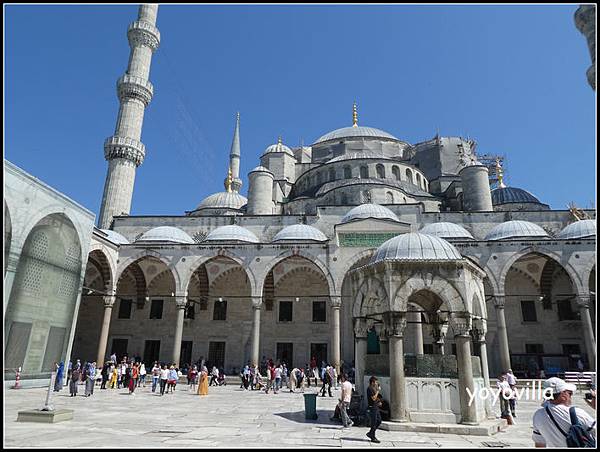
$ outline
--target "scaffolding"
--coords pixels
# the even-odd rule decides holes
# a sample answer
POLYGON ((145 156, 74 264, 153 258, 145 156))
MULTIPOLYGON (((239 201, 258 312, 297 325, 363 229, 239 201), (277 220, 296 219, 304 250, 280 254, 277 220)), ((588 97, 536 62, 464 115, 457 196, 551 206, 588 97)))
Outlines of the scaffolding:
POLYGON ((491 189, 499 188, 500 184, 500 180, 499 175, 506 179, 507 171, 504 163, 506 159, 505 155, 489 154, 477 154, 477 160, 488 168, 489 172, 489 180, 491 189), (500 174, 498 168, 502 170, 500 174))

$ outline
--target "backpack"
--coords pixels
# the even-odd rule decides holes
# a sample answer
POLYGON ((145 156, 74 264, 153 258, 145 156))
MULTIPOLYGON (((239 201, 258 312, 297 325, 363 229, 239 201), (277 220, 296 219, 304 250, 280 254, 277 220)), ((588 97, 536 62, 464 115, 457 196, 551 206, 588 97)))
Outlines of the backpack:
POLYGON ((570 407, 569 412, 571 425, 567 433, 562 430, 554 418, 547 406, 545 408, 548 415, 559 431, 566 437, 567 447, 572 448, 596 448, 596 442, 590 433, 590 430, 580 423, 575 410, 575 407, 570 407))

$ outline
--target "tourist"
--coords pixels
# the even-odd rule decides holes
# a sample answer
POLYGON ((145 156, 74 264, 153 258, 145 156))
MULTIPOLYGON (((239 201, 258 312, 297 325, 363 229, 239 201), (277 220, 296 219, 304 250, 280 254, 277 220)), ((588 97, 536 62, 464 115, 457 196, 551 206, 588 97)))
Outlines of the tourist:
POLYGON ((306 379, 306 377, 305 372, 303 368, 299 368, 298 370, 297 379, 297 388, 298 386, 301 390, 301 392, 304 392, 304 386, 306 379))
POLYGON ((219 369, 219 374, 217 378, 217 382, 218 386, 225 386, 227 385, 225 376, 224 368, 220 368, 222 369, 219 369))
POLYGON ((262 376, 259 368, 257 364, 256 366, 254 366, 253 387, 254 389, 261 390, 264 386, 262 382, 262 376))
POLYGON ((62 382, 64 374, 64 362, 61 362, 57 369, 56 374, 56 376, 54 386, 54 392, 59 392, 62 388, 62 382))
POLYGON ((197 380, 198 378, 198 373, 197 366, 193 364, 193 367, 188 370, 188 375, 187 373, 189 384, 189 389, 194 392, 196 391, 197 380))
POLYGON ((283 371, 281 364, 275 368, 274 369, 274 394, 278 393, 278 392, 281 387, 282 373, 282 369, 283 371))
POLYGON ((505 418, 510 425, 512 425, 512 416, 510 416, 509 400, 512 395, 512 390, 507 380, 507 377, 505 373, 498 375, 496 384, 500 392, 498 400, 500 401, 501 418, 505 418))
POLYGON ((145 387, 145 381, 147 372, 145 366, 146 365, 142 362, 140 365, 139 370, 139 375, 138 386, 139 388, 140 384, 144 387, 145 387))
POLYGON ((343 426, 345 428, 351 427, 353 423, 347 413, 351 400, 352 394, 352 384, 348 380, 347 374, 343 373, 341 376, 342 385, 341 386, 341 395, 339 401, 339 411, 343 426))
POLYGON ((73 365, 71 360, 69 360, 67 368, 67 376, 66 385, 68 386, 71 379, 72 371, 72 367, 73 365))
POLYGON ((265 393, 269 393, 269 390, 274 387, 275 375, 275 369, 272 360, 268 360, 266 379, 267 379, 265 393))
POLYGON ((111 362, 116 365, 118 363, 116 354, 113 352, 110 357, 111 362))
POLYGON ((330 366, 330 375, 331 383, 334 387, 334 389, 338 390, 338 381, 339 379, 337 371, 335 366, 330 366))
POLYGON ((95 379, 95 363, 87 363, 85 374, 85 396, 88 397, 93 394, 95 379))
POLYGON ((299 372, 299 369, 295 368, 293 368, 290 373, 289 380, 289 392, 293 393, 296 388, 298 385, 298 378, 297 376, 299 372))
POLYGON ((152 392, 156 392, 156 388, 159 383, 161 373, 161 369, 159 363, 155 361, 151 371, 152 379, 152 392))
POLYGON ((325 391, 327 387, 329 397, 332 397, 331 389, 332 379, 331 381, 330 366, 326 364, 323 368, 322 375, 322 381, 321 396, 325 398, 325 391))
POLYGON ((289 379, 288 369, 285 363, 283 363, 282 366, 282 386, 288 387, 288 377, 289 379))
POLYGON ((118 378, 118 370, 116 366, 112 365, 111 366, 111 373, 110 388, 113 389, 117 386, 118 378))
POLYGON ((174 392, 178 379, 177 369, 176 369, 174 365, 171 365, 169 371, 168 381, 168 385, 167 394, 170 391, 172 394, 174 392))
POLYGON ((104 362, 106 363, 102 366, 101 373, 102 380, 101 384, 100 389, 106 389, 106 384, 109 378, 109 362, 104 362))
POLYGON ((306 363, 304 371, 304 377, 307 384, 307 387, 310 387, 310 377, 312 373, 311 369, 308 363, 306 363))
POLYGON ((366 392, 369 410, 371 429, 365 434, 370 438, 373 443, 380 443, 380 441, 376 438, 375 433, 382 421, 379 409, 381 405, 381 400, 382 398, 380 393, 381 389, 377 377, 371 376, 368 387, 366 392))
POLYGON ((516 418, 516 400, 517 400, 515 395, 516 391, 516 386, 517 380, 513 373, 512 369, 508 369, 506 373, 506 378, 509 385, 511 389, 513 396, 509 400, 509 407, 513 417, 516 418))
POLYGON ((572 403, 572 397, 576 390, 576 386, 561 379, 555 377, 547 380, 542 384, 547 388, 552 388, 553 399, 545 401, 539 409, 533 414, 533 431, 532 438, 536 447, 553 447, 562 448, 569 447, 567 443, 567 436, 572 424, 571 417, 576 418, 580 424, 584 429, 585 434, 595 441, 596 433, 596 420, 582 409, 577 407, 569 407, 572 403))
POLYGON ((166 365, 167 364, 163 364, 160 373, 160 395, 162 396, 164 395, 167 384, 169 377, 169 370, 166 365))
POLYGON ((198 388, 198 394, 204 396, 204 395, 208 395, 208 386, 209 388, 208 379, 208 370, 206 366, 202 366, 200 373, 200 378, 198 388))
POLYGON ((251 376, 250 370, 250 366, 246 365, 243 370, 242 373, 242 383, 244 390, 248 390, 248 388, 250 384, 250 374, 251 376))
MULTIPOLYGON (((77 395, 77 388, 80 377, 81 371, 80 366, 75 365, 72 370, 71 373, 71 379, 69 387, 70 389, 70 396, 73 397, 77 395)), ((79 365, 79 360, 77 362, 79 365)))
POLYGON ((215 385, 217 385, 217 379, 219 375, 219 371, 217 367, 215 366, 212 367, 212 368, 209 386, 212 386, 214 381, 215 385))
POLYGON ((129 387, 129 394, 134 395, 136 394, 134 392, 137 385, 137 381, 139 377, 139 370, 138 363, 134 363, 132 366, 131 371, 131 376, 129 382, 128 389, 129 387))

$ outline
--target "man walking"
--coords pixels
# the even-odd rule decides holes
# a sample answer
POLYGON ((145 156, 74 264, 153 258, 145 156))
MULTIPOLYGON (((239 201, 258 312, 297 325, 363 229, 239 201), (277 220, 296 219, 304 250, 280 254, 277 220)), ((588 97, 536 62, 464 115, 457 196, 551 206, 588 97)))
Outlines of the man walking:
POLYGON ((339 408, 344 429, 345 428, 351 427, 353 424, 347 413, 351 400, 352 392, 352 384, 348 380, 347 374, 343 373, 341 376, 342 385, 341 383, 341 394, 339 408))
POLYGON ((369 381, 369 386, 366 393, 367 395, 370 419, 370 431, 366 433, 373 443, 380 443, 380 440, 377 439, 375 435, 376 430, 382 422, 381 415, 379 410, 381 403, 381 399, 380 388, 377 377, 372 376, 369 381))

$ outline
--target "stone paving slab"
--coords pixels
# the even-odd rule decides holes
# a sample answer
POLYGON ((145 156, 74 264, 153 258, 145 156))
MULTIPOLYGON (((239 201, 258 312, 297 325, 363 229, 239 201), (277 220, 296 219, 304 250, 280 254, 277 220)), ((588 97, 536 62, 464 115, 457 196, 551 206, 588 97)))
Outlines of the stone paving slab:
MULTIPOLYGON (((531 416, 540 404, 534 401, 519 402, 517 423, 492 436, 474 436, 436 433, 377 431, 381 444, 372 444, 366 436, 367 427, 353 427, 345 429, 339 424, 329 420, 337 402, 339 391, 334 392, 335 397, 317 397, 318 420, 304 420, 304 399, 301 394, 282 391, 277 394, 243 390, 233 385, 209 388, 209 396, 201 397, 188 391, 186 385, 179 385, 175 393, 161 396, 148 388, 139 388, 133 397, 125 390, 101 390, 97 387, 92 397, 84 397, 81 385, 78 397, 70 398, 66 388, 53 396, 52 404, 58 409, 74 409, 74 420, 53 424, 38 424, 16 422, 18 410, 39 408, 45 400, 46 388, 34 388, 5 391, 4 434, 6 448, 33 447, 78 447, 82 444, 93 444, 98 447, 183 447, 231 447, 272 448, 295 447, 354 448, 375 447, 386 448, 466 448, 483 447, 482 442, 501 442, 513 447, 534 447, 531 438, 531 416)), ((593 413, 584 403, 580 395, 575 395, 575 404, 593 413)))

